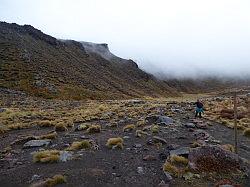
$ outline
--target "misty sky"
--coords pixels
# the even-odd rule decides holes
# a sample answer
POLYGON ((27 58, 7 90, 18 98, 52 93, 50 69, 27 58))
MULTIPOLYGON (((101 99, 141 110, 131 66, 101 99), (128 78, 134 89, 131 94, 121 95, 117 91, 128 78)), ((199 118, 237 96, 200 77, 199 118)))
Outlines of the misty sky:
POLYGON ((111 51, 118 56, 135 60, 141 68, 157 75, 157 71, 167 75, 188 76, 216 74, 219 75, 231 75, 250 76, 250 0, 0 0, 0 21, 14 22, 20 24, 30 24, 48 34, 61 39, 70 39, 100 43, 108 43, 111 51))

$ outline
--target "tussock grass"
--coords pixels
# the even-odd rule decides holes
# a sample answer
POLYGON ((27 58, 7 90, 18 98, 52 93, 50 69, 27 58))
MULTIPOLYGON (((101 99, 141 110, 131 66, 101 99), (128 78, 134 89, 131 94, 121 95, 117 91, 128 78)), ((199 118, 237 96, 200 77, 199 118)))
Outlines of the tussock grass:
POLYGON ((54 126, 57 124, 53 121, 47 120, 42 120, 44 121, 40 121, 36 122, 37 125, 41 127, 49 127, 54 126))
POLYGON ((66 149, 67 151, 71 151, 83 149, 89 149, 91 148, 91 144, 90 141, 86 140, 82 140, 84 141, 77 141, 72 143, 71 146, 66 149))
POLYGON ((188 164, 188 159, 182 156, 174 155, 173 154, 170 158, 171 163, 181 164, 186 165, 188 164))
POLYGON ((49 178, 44 181, 37 183, 31 185, 31 187, 52 187, 57 185, 60 184, 66 183, 66 177, 60 174, 58 174, 56 175, 51 178, 49 178))
POLYGON ((89 128, 87 130, 88 133, 100 133, 101 131, 101 126, 99 125, 93 125, 89 126, 89 128))
POLYGON ((58 162, 60 157, 60 151, 56 150, 47 150, 43 151, 35 152, 33 155, 33 162, 49 163, 58 162))
POLYGON ((180 171, 179 170, 176 166, 172 165, 170 162, 166 161, 163 166, 163 171, 164 171, 168 172, 174 176, 179 176, 180 171))
POLYGON ((151 128, 151 132, 154 133, 159 133, 159 126, 157 125, 152 125, 151 128))
POLYGON ((130 124, 125 126, 124 125, 123 130, 124 132, 128 132, 134 130, 135 129, 135 125, 134 124, 130 124))
POLYGON ((52 133, 45 134, 37 137, 36 139, 55 139, 57 137, 57 133, 55 132, 50 132, 52 133))
POLYGON ((145 120, 141 120, 143 121, 138 121, 136 124, 137 127, 141 127, 145 125, 146 124, 145 120))
POLYGON ((56 124, 55 127, 55 131, 68 131, 68 129, 64 122, 60 122, 56 124))
POLYGON ((141 138, 139 137, 148 136, 150 135, 146 132, 141 130, 136 130, 135 136, 141 138))
POLYGON ((78 131, 82 131, 83 129, 83 131, 88 129, 90 126, 89 124, 80 124, 77 129, 78 131))
POLYGON ((107 147, 109 148, 113 148, 115 146, 118 148, 123 149, 123 139, 119 137, 115 138, 109 138, 106 144, 107 147))

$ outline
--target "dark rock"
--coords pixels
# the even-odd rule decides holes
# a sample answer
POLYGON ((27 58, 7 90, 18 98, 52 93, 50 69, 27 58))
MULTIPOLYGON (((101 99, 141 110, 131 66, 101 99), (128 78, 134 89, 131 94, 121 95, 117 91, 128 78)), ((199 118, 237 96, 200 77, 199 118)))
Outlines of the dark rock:
POLYGON ((194 149, 190 152, 188 157, 189 161, 189 165, 192 169, 200 171, 211 172, 219 172, 236 171, 241 168, 240 166, 239 157, 234 153, 227 151, 223 149, 218 146, 214 146, 208 145, 207 146, 199 147, 194 149))
POLYGON ((170 151, 170 156, 173 155, 175 155, 187 157, 189 155, 190 149, 189 147, 181 147, 181 148, 173 150, 170 151))

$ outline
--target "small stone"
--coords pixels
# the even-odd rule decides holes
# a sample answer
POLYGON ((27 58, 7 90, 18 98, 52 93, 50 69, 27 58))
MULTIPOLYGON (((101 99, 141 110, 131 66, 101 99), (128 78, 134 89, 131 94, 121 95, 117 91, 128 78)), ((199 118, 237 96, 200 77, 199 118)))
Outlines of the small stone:
POLYGON ((60 151, 60 156, 59 160, 62 162, 65 162, 69 160, 72 160, 72 154, 66 151, 62 151, 61 153, 60 151))
POLYGON ((166 177, 166 181, 169 182, 173 180, 173 179, 170 173, 169 173, 165 171, 164 172, 164 173, 166 177))
POLYGON ((144 173, 143 168, 144 167, 139 167, 138 166, 137 171, 139 174, 143 174, 144 173))
POLYGON ((158 185, 158 187, 169 187, 169 184, 167 184, 162 180, 158 185))
POLYGON ((142 144, 135 144, 134 147, 137 148, 141 148, 142 146, 142 144))
POLYGON ((31 140, 27 142, 23 145, 23 148, 29 148, 36 147, 49 146, 47 145, 51 144, 51 140, 31 140))
POLYGON ((157 158, 152 155, 148 155, 142 158, 144 159, 142 160, 147 161, 152 161, 157 160, 155 159, 157 158))
POLYGON ((160 143, 167 144, 167 141, 163 138, 157 136, 153 136, 153 141, 156 143, 160 143))
POLYGON ((34 174, 31 179, 31 182, 36 181, 40 179, 40 176, 36 174, 34 174))
POLYGON ((185 127, 190 128, 195 128, 196 127, 194 123, 187 123, 186 122, 185 127))
POLYGON ((130 139, 130 137, 128 136, 124 136, 123 139, 130 139))

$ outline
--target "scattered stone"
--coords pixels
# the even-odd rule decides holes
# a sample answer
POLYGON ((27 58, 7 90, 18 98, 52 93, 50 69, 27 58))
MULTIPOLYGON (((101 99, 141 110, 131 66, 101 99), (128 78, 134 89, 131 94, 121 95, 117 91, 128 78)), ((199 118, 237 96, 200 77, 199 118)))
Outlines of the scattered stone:
POLYGON ((173 179, 170 173, 166 171, 164 171, 164 173, 166 177, 166 181, 169 182, 173 180, 173 179))
POLYGON ((137 173, 142 174, 144 173, 143 168, 144 167, 137 167, 137 173))
POLYGON ((185 127, 190 128, 195 128, 196 127, 194 123, 187 123, 186 122, 185 127))
POLYGON ((47 145, 51 144, 51 140, 47 139, 43 140, 31 140, 27 142, 23 145, 23 148, 29 148, 36 147, 49 146, 47 145))
POLYGON ((41 176, 40 176, 36 174, 34 175, 33 175, 30 182, 33 182, 39 180, 41 176))
POLYGON ((195 136, 196 140, 206 140, 210 138, 210 136, 206 131, 202 130, 198 130, 194 132, 193 135, 195 136))
POLYGON ((87 137, 84 135, 80 136, 81 139, 89 139, 89 137, 87 137))
POLYGON ((165 116, 159 116, 156 122, 158 124, 164 126, 168 125, 173 124, 174 120, 172 118, 165 116))
POLYGON ((157 136, 153 136, 153 142, 158 143, 160 143, 167 144, 167 141, 163 138, 157 136))
POLYGON ((181 147, 181 148, 173 150, 170 151, 170 156, 174 155, 187 157, 189 155, 190 149, 189 147, 181 147))
POLYGON ((142 146, 142 144, 135 144, 134 147, 137 148, 141 148, 142 146))
POLYGON ((60 154, 60 158, 58 159, 62 162, 65 162, 69 160, 72 160, 72 154, 67 151, 61 151, 60 154))
POLYGON ((169 187, 169 184, 166 183, 162 180, 158 185, 158 187, 169 187))
POLYGON ((147 155, 143 157, 143 160, 146 161, 155 161, 156 159, 156 157, 152 155, 147 155))
POLYGON ((124 136, 123 139, 130 139, 130 137, 128 136, 124 136))

